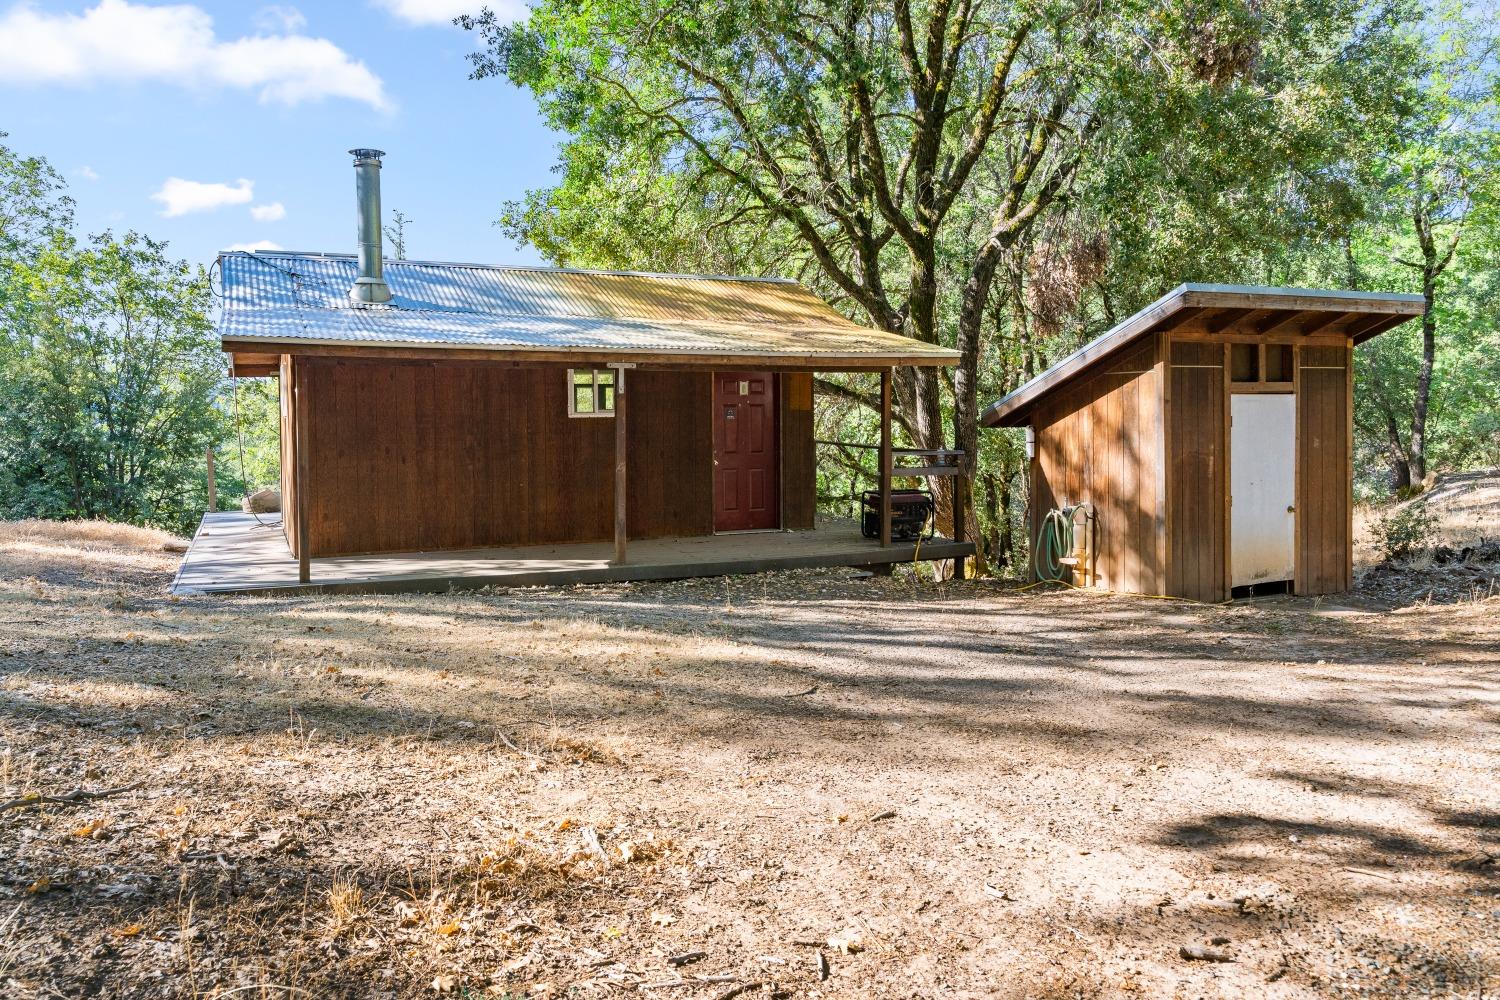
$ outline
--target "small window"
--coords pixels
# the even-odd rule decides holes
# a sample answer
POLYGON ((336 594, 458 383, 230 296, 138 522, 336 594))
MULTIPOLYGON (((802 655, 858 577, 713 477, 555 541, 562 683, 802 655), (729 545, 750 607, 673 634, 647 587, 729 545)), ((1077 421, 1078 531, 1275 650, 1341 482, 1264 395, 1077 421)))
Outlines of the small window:
POLYGON ((613 415, 615 403, 615 372, 609 369, 568 369, 567 376, 569 391, 569 415, 575 417, 608 417, 613 415))
POLYGON ((1231 382, 1256 382, 1260 380, 1260 358, 1259 345, 1251 343, 1235 343, 1230 346, 1231 382))
POLYGON ((1265 382, 1273 382, 1288 383, 1293 381, 1293 346, 1289 344, 1268 344, 1265 351, 1266 365, 1265 382))

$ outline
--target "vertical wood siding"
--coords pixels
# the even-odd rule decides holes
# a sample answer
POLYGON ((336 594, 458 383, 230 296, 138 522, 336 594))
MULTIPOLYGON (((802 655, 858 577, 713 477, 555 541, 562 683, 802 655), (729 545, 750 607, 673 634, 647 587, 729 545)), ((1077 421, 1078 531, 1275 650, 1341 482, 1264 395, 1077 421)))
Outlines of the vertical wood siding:
POLYGON ((782 526, 788 530, 810 529, 814 527, 816 507, 816 450, 814 444, 813 377, 811 373, 791 373, 781 375, 780 409, 782 487, 782 526))
POLYGON ((1160 463, 1162 435, 1160 378, 1155 337, 1108 364, 1103 371, 1063 390, 1037 415, 1036 454, 1033 464, 1032 538, 1046 512, 1062 503, 1091 502, 1097 511, 1097 566, 1103 587, 1128 592, 1159 593, 1164 577, 1158 540, 1162 524, 1157 469, 1160 463))
POLYGON ((635 370, 627 374, 631 395, 628 423, 628 500, 629 534, 634 537, 704 536, 713 533, 711 378, 708 374, 635 370))
MULTIPOLYGON (((1086 373, 1058 387, 1034 414, 1037 452, 1032 462, 1032 525, 1061 502, 1091 501, 1099 511, 1099 568, 1104 586, 1121 591, 1164 593, 1205 601, 1226 600, 1230 591, 1229 385, 1225 362, 1229 339, 1186 328, 1141 346, 1095 375, 1086 373)), ((1296 360, 1294 383, 1297 415, 1295 455, 1258 455, 1257 460, 1292 464, 1296 478, 1296 593, 1321 594, 1347 590, 1352 584, 1351 349, 1347 341, 1291 335, 1240 340, 1294 345, 1296 360)))
MULTIPOLYGON (((568 417, 564 368, 432 362, 376 362, 354 359, 298 358, 283 365, 300 369, 308 387, 310 549, 313 556, 607 540, 613 535, 613 419, 568 417)), ((633 370, 627 375, 631 401, 627 427, 629 532, 632 537, 696 536, 713 533, 711 375, 706 373, 633 370)), ((814 479, 808 464, 812 453, 811 411, 784 433, 794 464, 783 485, 789 508, 811 525, 814 479)), ((291 424, 283 413, 283 484, 291 484, 291 424)), ((282 377, 284 411, 292 379, 282 377)))
POLYGON ((1297 423, 1298 427, 1298 514, 1297 521, 1298 561, 1297 593, 1321 594, 1345 591, 1351 586, 1348 555, 1353 551, 1350 533, 1352 502, 1349 475, 1352 458, 1349 450, 1350 430, 1348 405, 1350 348, 1318 346, 1299 350, 1297 423))
POLYGON ((1167 594, 1212 602, 1224 599, 1227 570, 1226 536, 1227 452, 1224 346, 1219 343, 1174 342, 1170 344, 1167 489, 1167 594))

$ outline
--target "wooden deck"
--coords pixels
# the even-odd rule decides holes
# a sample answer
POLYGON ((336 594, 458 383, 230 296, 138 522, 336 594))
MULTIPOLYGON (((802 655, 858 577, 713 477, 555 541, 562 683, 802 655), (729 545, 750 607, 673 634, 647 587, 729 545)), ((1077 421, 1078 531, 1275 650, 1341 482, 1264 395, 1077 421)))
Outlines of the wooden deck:
POLYGON ((628 564, 612 564, 613 546, 608 542, 316 558, 311 561, 311 583, 298 584, 298 565, 285 540, 278 516, 222 512, 206 514, 172 585, 173 594, 435 592, 491 586, 561 585, 714 576, 810 567, 873 566, 974 554, 974 544, 939 538, 921 544, 897 543, 885 549, 862 537, 853 522, 835 522, 817 530, 748 533, 630 541, 628 564))

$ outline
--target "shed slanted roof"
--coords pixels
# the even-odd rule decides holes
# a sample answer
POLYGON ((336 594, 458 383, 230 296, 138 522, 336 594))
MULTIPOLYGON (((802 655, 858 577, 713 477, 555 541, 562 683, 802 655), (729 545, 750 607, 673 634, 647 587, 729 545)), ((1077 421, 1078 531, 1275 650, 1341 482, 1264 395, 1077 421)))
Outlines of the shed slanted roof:
POLYGON ((222 311, 218 329, 225 344, 328 345, 349 348, 475 349, 510 354, 533 352, 589 356, 667 355, 673 358, 808 359, 851 367, 878 367, 894 364, 953 365, 958 352, 854 324, 796 281, 591 271, 387 260, 383 272, 394 296, 387 306, 356 305, 346 294, 359 272, 354 256, 262 251, 222 253, 219 258, 222 311))
POLYGON ((1357 344, 1423 313, 1425 307, 1422 295, 1216 284, 1185 283, 1153 302, 987 408, 979 419, 983 426, 1023 426, 1038 404, 1055 390, 1146 335, 1197 320, 1215 325, 1215 332, 1265 333, 1291 329, 1306 333, 1330 331, 1342 332, 1357 344))

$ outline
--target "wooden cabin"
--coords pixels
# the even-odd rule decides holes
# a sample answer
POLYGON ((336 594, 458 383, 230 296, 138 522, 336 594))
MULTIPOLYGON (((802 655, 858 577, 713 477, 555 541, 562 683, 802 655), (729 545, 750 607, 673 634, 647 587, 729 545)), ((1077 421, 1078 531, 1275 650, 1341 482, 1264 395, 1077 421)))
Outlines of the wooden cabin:
POLYGON ((223 254, 219 260, 222 347, 232 355, 235 375, 277 375, 280 387, 284 529, 292 552, 304 564, 317 557, 615 540, 618 562, 626 562, 626 540, 813 528, 816 504, 813 399, 814 371, 870 371, 882 374, 888 396, 892 365, 952 365, 955 352, 852 324, 796 282, 387 261, 382 271, 394 296, 384 305, 358 305, 347 298, 360 266, 352 256, 258 252, 223 254))
POLYGON ((1422 313, 1421 296, 1184 283, 988 408, 980 419, 986 427, 1028 427, 1032 540, 1047 511, 1087 502, 1094 512, 1093 586, 1121 592, 1171 595, 1206 601, 1277 591, 1319 595, 1347 590, 1352 584, 1352 465, 1353 347, 1422 313))
POLYGON ((890 408, 893 366, 953 366, 958 352, 852 323, 796 281, 385 260, 380 240, 380 150, 354 149, 359 253, 226 252, 217 259, 218 329, 235 376, 274 376, 280 380, 282 529, 297 571, 288 582, 285 555, 265 547, 265 532, 221 514, 206 519, 178 577, 185 590, 246 590, 310 584, 314 562, 326 559, 327 589, 646 579, 812 565, 887 565, 910 558, 958 560, 975 550, 961 538, 893 545, 891 481, 902 473, 955 473, 954 453, 901 453, 892 448, 890 408), (877 539, 866 541, 858 526, 847 526, 836 545, 806 537, 815 524, 814 372, 878 372, 882 400, 877 539), (793 533, 778 543, 655 546, 652 566, 630 564, 629 540, 698 539, 752 532, 793 533), (423 561, 373 556, 455 552, 467 554, 423 561), (613 542, 613 559, 599 558, 600 542, 613 542))

